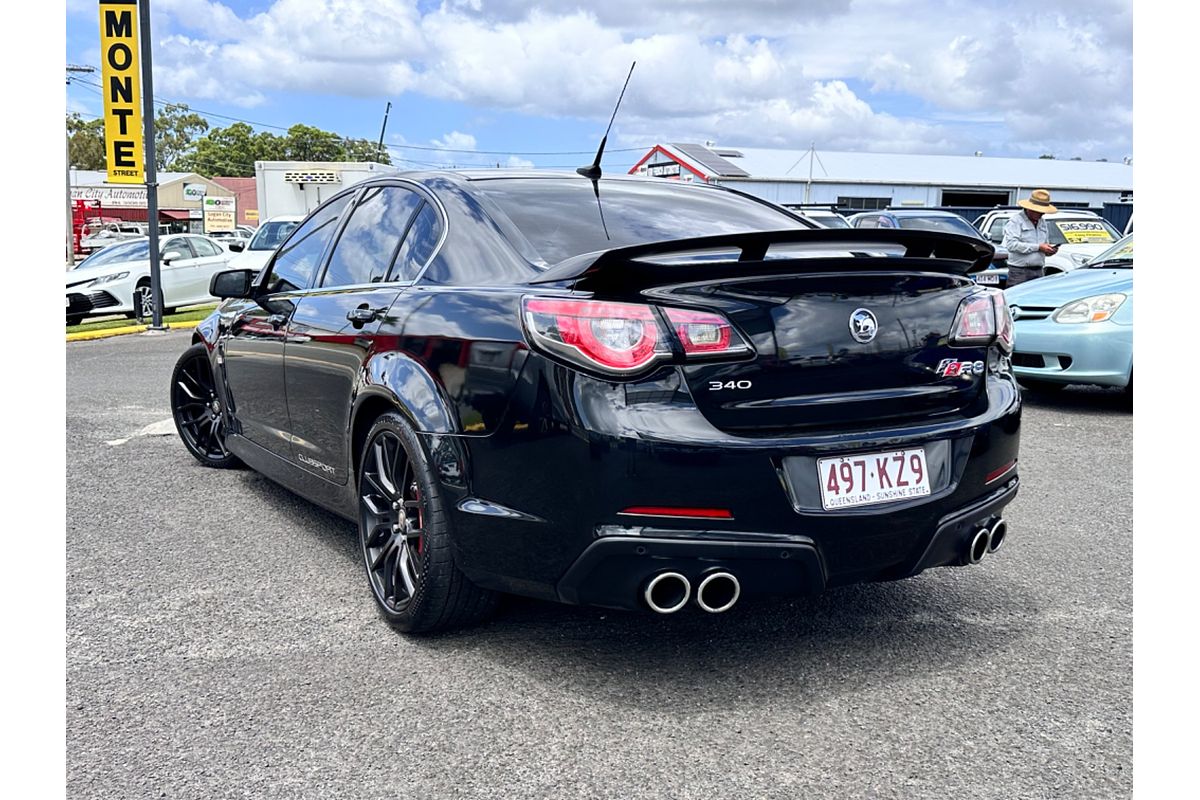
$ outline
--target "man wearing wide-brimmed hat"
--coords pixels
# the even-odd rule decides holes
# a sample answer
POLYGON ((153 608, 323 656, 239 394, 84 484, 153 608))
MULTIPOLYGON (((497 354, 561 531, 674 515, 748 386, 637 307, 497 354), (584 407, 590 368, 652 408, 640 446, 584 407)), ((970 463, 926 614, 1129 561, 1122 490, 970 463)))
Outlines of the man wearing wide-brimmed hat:
POLYGON ((1005 225, 1002 244, 1009 252, 1007 286, 1011 287, 1020 283, 1042 277, 1046 256, 1057 253, 1057 247, 1050 244, 1048 227, 1043 218, 1044 214, 1057 212, 1057 208, 1051 204, 1049 191, 1042 189, 1034 189, 1029 198, 1017 201, 1023 211, 1013 216, 1005 225))

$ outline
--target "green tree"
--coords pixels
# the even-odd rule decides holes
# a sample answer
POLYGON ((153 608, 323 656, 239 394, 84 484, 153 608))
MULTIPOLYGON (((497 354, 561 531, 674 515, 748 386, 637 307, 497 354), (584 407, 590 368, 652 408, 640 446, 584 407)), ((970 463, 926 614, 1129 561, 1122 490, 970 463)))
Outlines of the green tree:
POLYGON ((288 129, 285 139, 285 147, 286 157, 291 160, 308 161, 346 161, 346 150, 343 139, 338 134, 301 124, 295 124, 288 129))
POLYGON ((155 141, 157 169, 164 171, 175 171, 185 163, 184 159, 195 147, 194 139, 208 130, 208 122, 200 115, 191 111, 186 104, 168 104, 160 110, 155 119, 155 141))
POLYGON ((390 165, 391 161, 389 153, 386 148, 380 149, 377 142, 364 139, 347 139, 345 142, 346 160, 358 162, 375 162, 390 165))
POLYGON ((250 124, 238 122, 223 128, 215 128, 196 141, 193 151, 180 159, 178 167, 208 176, 252 177, 254 173, 254 161, 266 158, 276 158, 276 151, 269 141, 278 138, 268 133, 256 134, 250 124))
POLYGON ((66 115, 66 130, 70 140, 68 147, 70 162, 72 166, 85 170, 106 170, 106 164, 103 119, 86 121, 77 112, 66 115))

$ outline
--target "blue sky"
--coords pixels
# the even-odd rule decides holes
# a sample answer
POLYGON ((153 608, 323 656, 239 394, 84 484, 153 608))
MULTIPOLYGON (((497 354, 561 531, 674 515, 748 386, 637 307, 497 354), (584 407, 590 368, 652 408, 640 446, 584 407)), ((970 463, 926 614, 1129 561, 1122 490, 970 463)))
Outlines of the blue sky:
MULTIPOLYGON (((1132 2, 1105 0, 1082 7, 1076 2, 981 2, 898 0, 741 0, 658 0, 654 4, 619 0, 594 5, 573 0, 420 0, 152 0, 156 98, 268 127, 307 123, 349 136, 377 139, 386 102, 393 102, 386 139, 394 157, 415 166, 492 164, 566 168, 591 159, 564 151, 594 151, 631 61, 639 61, 610 143, 606 165, 626 167, 656 141, 712 141, 728 146, 826 149, 1037 157, 1040 153, 1117 160, 1132 154, 1132 2)), ((98 65, 98 14, 94 0, 67 0, 66 49, 68 63, 98 65)), ((93 117, 101 112, 101 97, 85 78, 67 89, 67 108, 93 117)), ((212 115, 214 127, 230 122, 212 115)))

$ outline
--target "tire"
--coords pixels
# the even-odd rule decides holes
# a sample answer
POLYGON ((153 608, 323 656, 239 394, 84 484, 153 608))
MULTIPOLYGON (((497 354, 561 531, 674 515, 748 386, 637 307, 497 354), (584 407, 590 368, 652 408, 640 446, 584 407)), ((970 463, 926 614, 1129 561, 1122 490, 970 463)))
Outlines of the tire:
POLYGON ((1065 388, 1067 384, 1041 380, 1024 378, 1019 378, 1018 381, 1024 389, 1036 393, 1052 394, 1060 392, 1065 388))
POLYGON ((203 466, 221 469, 238 468, 242 463, 225 447, 225 429, 207 350, 204 344, 198 343, 188 348, 178 360, 173 371, 170 393, 172 412, 177 431, 186 448, 203 466))
POLYGON ((83 315, 70 315, 66 317, 66 326, 72 326, 79 325, 83 321, 84 317, 83 315))
POLYGON ((449 520, 437 482, 416 433, 398 413, 384 413, 375 422, 367 435, 356 474, 359 499, 359 540, 369 586, 381 615, 395 628, 406 633, 426 633, 471 625, 488 617, 496 606, 497 594, 474 585, 455 565, 451 551, 449 520))
POLYGON ((132 318, 137 318, 137 309, 141 306, 143 318, 152 319, 152 309, 153 301, 151 285, 147 283, 137 285, 135 289, 132 300, 135 311, 130 313, 132 318))

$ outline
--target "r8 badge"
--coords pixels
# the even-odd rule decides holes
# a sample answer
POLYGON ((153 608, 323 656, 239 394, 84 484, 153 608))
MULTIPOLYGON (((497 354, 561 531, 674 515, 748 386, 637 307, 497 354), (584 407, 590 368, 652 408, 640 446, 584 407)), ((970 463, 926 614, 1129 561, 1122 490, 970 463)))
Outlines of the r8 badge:
POLYGON ((983 361, 959 361, 952 359, 942 359, 934 372, 940 377, 950 377, 957 376, 970 377, 974 375, 982 375, 987 367, 983 361))

